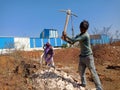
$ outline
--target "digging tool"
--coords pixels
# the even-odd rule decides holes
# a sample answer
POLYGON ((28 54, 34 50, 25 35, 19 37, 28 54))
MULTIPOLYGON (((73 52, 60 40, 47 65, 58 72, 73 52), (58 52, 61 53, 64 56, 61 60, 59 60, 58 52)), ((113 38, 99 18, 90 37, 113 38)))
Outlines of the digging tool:
MULTIPOLYGON (((66 32, 69 20, 70 15, 72 15, 76 17, 78 16, 74 14, 73 14, 70 9, 66 10, 59 10, 62 12, 66 12, 67 16, 66 14, 66 19, 63 32, 67 33, 66 32)), ((63 39, 64 41, 64 37, 60 37, 63 39)))

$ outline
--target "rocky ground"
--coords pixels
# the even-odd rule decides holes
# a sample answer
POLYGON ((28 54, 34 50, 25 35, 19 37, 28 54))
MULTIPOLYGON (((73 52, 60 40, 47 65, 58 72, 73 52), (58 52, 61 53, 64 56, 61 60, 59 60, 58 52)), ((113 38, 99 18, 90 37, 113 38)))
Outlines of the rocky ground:
POLYGON ((70 75, 65 72, 60 70, 56 70, 55 68, 55 70, 52 68, 44 70, 41 71, 41 70, 37 72, 37 73, 32 76, 32 78, 34 85, 33 87, 37 90, 80 90, 80 86, 78 84, 77 80, 74 79, 76 78, 74 78, 70 75))
MULTIPOLYGON (((82 89, 84 88, 80 89, 81 88, 78 84, 80 83, 80 79, 78 70, 79 54, 80 51, 79 48, 63 48, 65 49, 60 49, 54 50, 55 52, 54 59, 56 67, 55 71, 53 68, 46 67, 45 65, 41 66, 40 66, 39 62, 39 58, 42 53, 42 51, 29 51, 31 52, 16 51, 13 53, 4 55, 0 55, 0 90, 84 90, 82 89)), ((120 90, 120 42, 115 43, 106 45, 100 45, 94 46, 92 47, 95 60, 96 69, 101 80, 104 90, 120 90)), ((90 89, 88 90, 95 88, 90 72, 87 69, 86 73, 87 81, 87 89, 90 89)))

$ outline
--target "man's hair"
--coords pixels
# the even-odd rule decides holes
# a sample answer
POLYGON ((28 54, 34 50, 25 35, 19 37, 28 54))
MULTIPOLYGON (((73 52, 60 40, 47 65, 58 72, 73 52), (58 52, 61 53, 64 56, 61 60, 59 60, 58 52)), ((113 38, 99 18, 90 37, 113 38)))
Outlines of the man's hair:
POLYGON ((80 24, 80 28, 82 28, 86 30, 89 28, 89 22, 85 20, 83 20, 80 24))

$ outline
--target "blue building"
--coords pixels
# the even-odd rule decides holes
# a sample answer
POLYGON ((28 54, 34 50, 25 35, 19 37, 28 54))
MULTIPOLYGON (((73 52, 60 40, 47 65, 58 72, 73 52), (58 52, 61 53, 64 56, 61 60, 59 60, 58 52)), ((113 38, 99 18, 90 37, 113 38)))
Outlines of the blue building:
MULTIPOLYGON (((55 29, 45 29, 40 33, 40 37, 39 38, 33 37, 0 37, 0 50, 5 49, 17 49, 21 50, 20 49, 24 50, 39 49, 43 47, 43 45, 47 43, 48 42, 54 47, 60 47, 64 44, 67 44, 67 42, 66 42, 59 37, 58 35, 58 31, 55 29)), ((105 44, 110 42, 110 40, 108 36, 104 34, 99 34, 97 35, 90 35, 91 38, 90 41, 92 45, 101 44, 105 44)))
POLYGON ((58 31, 55 29, 44 29, 40 34, 40 38, 58 38, 58 31))
POLYGON ((40 34, 40 38, 42 41, 42 45, 43 45, 48 42, 53 46, 56 47, 60 47, 64 44, 68 44, 66 42, 61 39, 58 35, 58 30, 54 29, 44 29, 40 34))
POLYGON ((95 35, 90 35, 90 41, 92 45, 101 44, 105 44, 110 43, 110 39, 108 35, 102 34, 99 34, 95 35))
POLYGON ((20 49, 24 50, 39 49, 43 47, 43 45, 47 43, 48 42, 54 47, 60 47, 64 44, 68 44, 59 37, 58 36, 58 31, 55 29, 45 29, 40 33, 40 37, 39 38, 33 37, 0 37, 0 47, 1 51, 3 49, 17 49, 22 50, 20 49))

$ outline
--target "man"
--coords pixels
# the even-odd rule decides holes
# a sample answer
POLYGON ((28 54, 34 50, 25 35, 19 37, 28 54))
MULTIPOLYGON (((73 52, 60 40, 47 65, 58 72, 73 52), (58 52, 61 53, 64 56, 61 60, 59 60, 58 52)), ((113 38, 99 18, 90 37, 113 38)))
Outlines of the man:
POLYGON ((89 29, 89 25, 88 21, 85 20, 81 22, 79 27, 80 29, 81 34, 80 32, 80 34, 73 38, 68 37, 66 33, 67 32, 63 32, 62 39, 66 41, 71 44, 73 44, 78 41, 80 42, 80 46, 81 50, 80 54, 79 69, 80 74, 81 78, 81 85, 82 87, 86 87, 86 82, 85 71, 87 66, 90 71, 93 77, 94 82, 96 87, 96 90, 103 90, 101 84, 100 80, 95 68, 94 62, 94 58, 93 56, 91 47, 90 42, 90 37, 88 33, 87 34, 88 27, 89 29))

